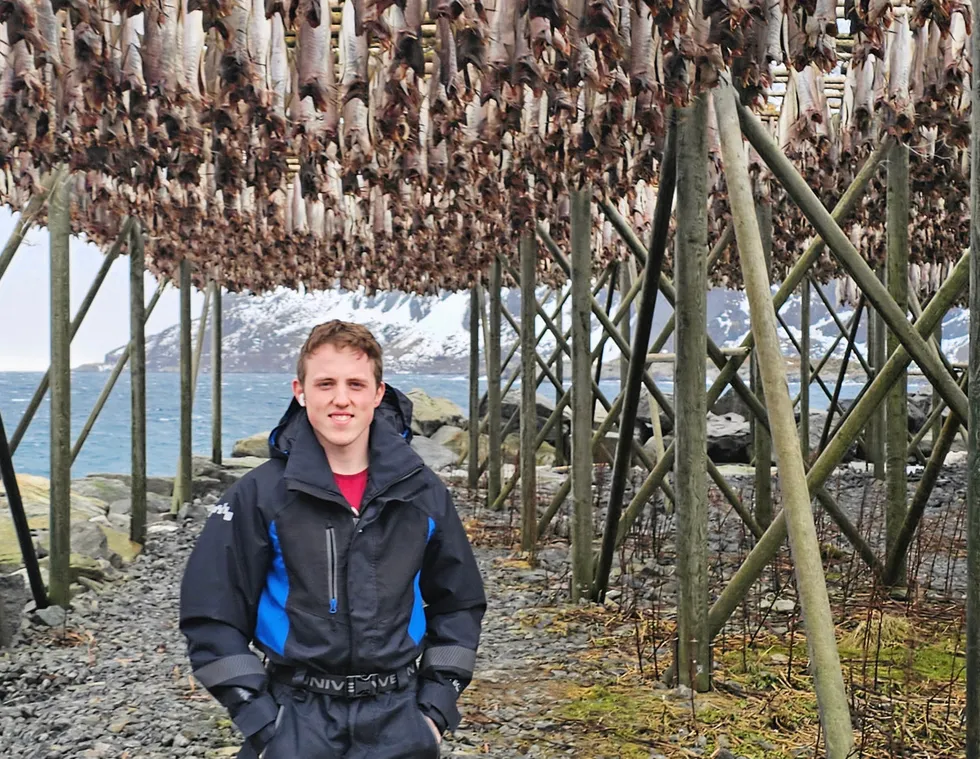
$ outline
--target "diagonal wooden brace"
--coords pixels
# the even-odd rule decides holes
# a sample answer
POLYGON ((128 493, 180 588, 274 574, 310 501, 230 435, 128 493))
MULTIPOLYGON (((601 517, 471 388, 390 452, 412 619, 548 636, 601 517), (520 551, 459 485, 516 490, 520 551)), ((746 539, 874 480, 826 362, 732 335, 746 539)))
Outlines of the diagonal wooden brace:
POLYGON ((968 399, 936 354, 930 350, 925 338, 913 329, 905 314, 826 209, 756 116, 739 103, 738 114, 743 133, 800 209, 813 225, 832 253, 850 274, 889 328, 954 412, 959 416, 964 425, 968 425, 968 399))

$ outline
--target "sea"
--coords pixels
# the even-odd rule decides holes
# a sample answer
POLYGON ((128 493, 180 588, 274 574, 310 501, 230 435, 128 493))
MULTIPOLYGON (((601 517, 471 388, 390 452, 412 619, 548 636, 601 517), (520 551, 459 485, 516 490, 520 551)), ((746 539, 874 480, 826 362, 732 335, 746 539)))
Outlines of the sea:
MULTIPOLYGON (((222 453, 228 457, 236 441, 273 428, 289 405, 293 375, 286 373, 226 373, 222 379, 222 453)), ((100 415, 73 464, 72 478, 98 473, 128 473, 130 469, 130 383, 126 371, 119 378, 100 415)), ((173 476, 178 462, 180 405, 179 374, 168 372, 147 374, 147 471, 150 476, 173 476)), ((14 455, 15 472, 49 476, 49 396, 47 395, 14 455)), ((9 440, 43 375, 39 372, 0 372, 0 416, 9 440)), ((468 382, 466 376, 411 374, 388 374, 385 381, 404 392, 418 387, 431 396, 446 398, 468 411, 468 382)), ((81 371, 72 373, 71 417, 73 442, 81 431, 107 380, 108 373, 81 371)), ((192 449, 195 455, 211 456, 211 377, 202 371, 195 390, 192 423, 192 449)), ((815 384, 810 390, 811 410, 826 409, 829 401, 823 391, 815 384)), ((611 401, 619 391, 619 377, 601 380, 600 387, 611 401)), ((842 399, 855 398, 861 384, 848 382, 842 390, 842 399)), ((657 379, 658 386, 664 393, 672 393, 672 383, 667 379, 657 379)), ((542 385, 539 394, 554 398, 554 387, 542 385)), ((799 386, 789 382, 791 397, 797 394, 799 386)), ((481 395, 487 388, 485 376, 479 382, 481 395)), ((910 380, 910 392, 916 384, 910 380)))

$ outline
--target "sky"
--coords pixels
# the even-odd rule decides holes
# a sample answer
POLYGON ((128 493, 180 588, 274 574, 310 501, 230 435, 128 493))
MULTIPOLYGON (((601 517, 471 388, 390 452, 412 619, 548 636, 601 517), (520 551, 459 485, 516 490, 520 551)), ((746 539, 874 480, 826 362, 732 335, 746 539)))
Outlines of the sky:
MULTIPOLYGON (((46 229, 34 227, 25 238, 0 282, 0 371, 45 371, 50 364, 50 316, 49 237, 46 229)), ((129 262, 127 257, 121 257, 112 264, 108 275, 72 343, 71 366, 102 361, 108 352, 127 343, 129 338, 129 262)), ((70 287, 71 313, 73 318, 104 259, 103 251, 81 239, 72 237, 70 251, 70 287)), ((148 336, 179 322, 179 292, 170 285, 161 297, 145 327, 148 336)), ((7 208, 0 208, 0 249, 12 233, 18 217, 7 208)), ((148 303, 156 288, 156 281, 150 274, 145 274, 144 300, 148 303)), ((203 302, 203 293, 193 290, 191 304, 192 314, 197 317, 203 302)))

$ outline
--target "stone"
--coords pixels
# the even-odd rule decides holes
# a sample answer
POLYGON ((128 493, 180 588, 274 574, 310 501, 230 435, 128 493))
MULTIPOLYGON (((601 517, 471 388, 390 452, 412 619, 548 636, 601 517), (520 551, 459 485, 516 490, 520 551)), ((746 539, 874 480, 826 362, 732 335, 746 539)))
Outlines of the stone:
POLYGON ((709 412, 706 419, 707 431, 707 454, 714 463, 748 463, 751 459, 751 428, 747 420, 742 416, 735 414, 716 415, 709 412))
POLYGON ((18 638, 24 609, 30 599, 30 594, 23 578, 18 574, 11 575, 0 575, 0 648, 6 648, 12 646, 18 638))
POLYGON ((73 493, 97 499, 106 503, 110 503, 130 496, 130 488, 128 484, 118 479, 97 477, 86 477, 79 479, 73 480, 71 486, 73 493))
POLYGON ((434 471, 452 468, 457 460, 457 455, 450 449, 433 441, 426 437, 419 435, 414 435, 410 445, 421 457, 424 463, 434 471))
MULTIPOLYGON (((501 414, 502 424, 506 424, 512 415, 516 414, 513 431, 519 430, 521 399, 521 391, 519 387, 511 389, 501 400, 501 414)), ((537 432, 541 431, 555 408, 555 400, 541 394, 536 395, 537 432)), ((480 414, 482 418, 487 412, 488 401, 484 400, 480 406, 480 414)), ((571 413, 567 405, 562 413, 565 418, 570 419, 571 413)), ((548 441, 554 444, 555 436, 555 429, 549 433, 548 441)))
POLYGON ((31 622, 49 627, 61 627, 65 625, 67 617, 66 611, 61 606, 54 605, 35 611, 31 616, 31 622))
POLYGON ((433 435, 441 426, 450 425, 462 428, 467 425, 465 413, 460 407, 449 399, 438 397, 431 397, 419 388, 413 388, 405 394, 413 404, 412 417, 412 428, 413 432, 427 437, 433 435))
MULTIPOLYGON (((147 477, 147 492, 169 497, 172 493, 173 483, 173 477, 147 477)), ((98 478, 119 480, 126 484, 128 490, 131 486, 131 476, 128 474, 104 473, 92 474, 87 476, 91 478, 98 478)))
MULTIPOLYGON (((520 447, 520 437, 518 433, 510 433, 503 441, 501 447, 502 458, 507 462, 513 463, 519 461, 520 447)), ((554 446, 547 442, 543 442, 541 446, 536 453, 535 461, 538 466, 549 466, 553 465, 555 459, 554 452, 554 446)))
POLYGON ((201 521, 206 520, 211 511, 202 503, 184 503, 178 513, 179 520, 201 521))
POLYGON ((103 528, 96 524, 87 521, 71 524, 71 551, 92 558, 108 558, 108 541, 103 528))
POLYGON ((429 437, 434 442, 456 450, 458 446, 454 443, 461 442, 463 437, 467 437, 468 444, 468 435, 467 431, 458 426, 446 424, 439 428, 429 437))
POLYGON ((236 441, 231 452, 231 457, 252 457, 265 459, 269 458, 269 446, 268 442, 270 431, 265 431, 240 440, 236 441))

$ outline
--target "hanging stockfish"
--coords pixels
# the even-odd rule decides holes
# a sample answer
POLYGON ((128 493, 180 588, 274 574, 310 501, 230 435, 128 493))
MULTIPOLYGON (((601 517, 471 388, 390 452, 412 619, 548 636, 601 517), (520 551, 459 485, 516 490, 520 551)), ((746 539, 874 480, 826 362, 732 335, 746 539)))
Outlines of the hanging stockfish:
POLYGON ((369 166, 373 156, 368 120, 368 50, 366 34, 357 34, 355 27, 354 3, 350 0, 344 0, 340 37, 340 45, 342 56, 341 90, 343 117, 341 152, 345 187, 351 184, 356 173, 369 166))
POLYGON ((270 43, 268 74, 271 102, 267 118, 267 125, 273 134, 285 136, 286 126, 286 105, 289 88, 289 69, 288 52, 285 37, 285 28, 281 14, 275 13, 271 20, 272 25, 270 43))
MULTIPOLYGON (((226 38, 224 49, 219 66, 222 83, 222 112, 234 128, 239 128, 243 116, 237 102, 242 101, 249 106, 260 106, 265 88, 257 70, 258 59, 253 59, 249 46, 250 18, 252 14, 252 0, 234 0, 229 15, 222 19, 222 25, 225 30, 226 38)), ((262 41, 256 41, 258 46, 262 45, 262 41)))
POLYGON ((247 50, 254 69, 255 83, 261 92, 266 92, 271 86, 269 75, 269 60, 272 30, 272 21, 265 16, 265 5, 264 0, 251 0, 251 5, 247 31, 247 50))
POLYGON ((60 24, 54 13, 51 0, 36 0, 35 4, 37 27, 44 44, 35 47, 35 63, 39 69, 49 64, 55 77, 63 76, 60 51, 60 24))
POLYGON ((307 13, 301 16, 299 29, 297 58, 298 62, 298 97, 303 98, 310 97, 316 111, 327 111, 331 95, 327 78, 327 62, 333 55, 330 44, 330 23, 320 23, 321 16, 329 19, 330 12, 328 0, 312 0, 307 7, 319 9, 315 14, 307 13))
MULTIPOLYGON (((456 12, 453 21, 453 30, 457 45, 457 56, 460 68, 465 71, 468 65, 478 71, 484 71, 487 63, 487 40, 489 32, 489 20, 483 0, 454 0, 452 7, 456 12)), ((411 28, 414 17, 410 9, 412 2, 417 2, 418 11, 421 11, 421 0, 406 0, 406 18, 411 28)), ((559 0, 535 0, 535 2, 555 3, 559 0)))
POLYGON ((913 39, 906 13, 901 13, 892 27, 888 45, 889 63, 887 70, 888 81, 887 98, 880 104, 885 113, 885 129, 904 140, 909 140, 915 121, 915 114, 910 92, 911 67, 913 60, 913 39))

